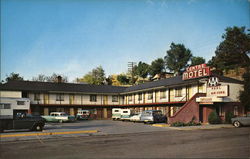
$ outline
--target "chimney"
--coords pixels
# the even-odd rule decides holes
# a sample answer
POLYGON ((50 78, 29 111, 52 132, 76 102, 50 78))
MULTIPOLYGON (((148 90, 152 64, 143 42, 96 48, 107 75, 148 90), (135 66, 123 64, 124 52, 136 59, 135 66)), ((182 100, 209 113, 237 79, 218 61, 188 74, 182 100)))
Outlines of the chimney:
POLYGON ((57 81, 58 83, 62 83, 62 77, 61 76, 57 76, 57 81))

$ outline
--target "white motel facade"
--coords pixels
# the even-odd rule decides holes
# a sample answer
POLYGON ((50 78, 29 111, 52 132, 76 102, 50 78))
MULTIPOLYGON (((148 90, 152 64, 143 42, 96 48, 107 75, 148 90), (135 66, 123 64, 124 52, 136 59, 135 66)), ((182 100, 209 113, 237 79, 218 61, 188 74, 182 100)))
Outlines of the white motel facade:
POLYGON ((36 115, 47 115, 51 112, 58 111, 63 111, 71 115, 76 115, 78 109, 86 109, 90 110, 94 118, 111 118, 112 108, 129 108, 139 112, 145 110, 161 110, 168 118, 168 122, 170 123, 178 121, 188 122, 194 119, 197 122, 208 123, 208 114, 215 110, 223 121, 225 118, 225 112, 232 112, 236 117, 246 113, 239 100, 239 94, 243 89, 243 85, 242 81, 222 76, 212 74, 206 65, 200 65, 189 69, 181 76, 177 76, 170 78, 145 83, 128 87, 113 86, 107 85, 94 85, 86 84, 64 83, 37 82, 33 81, 10 81, 6 83, 0 84, 0 97, 17 98, 29 98, 31 107, 29 113, 36 115))

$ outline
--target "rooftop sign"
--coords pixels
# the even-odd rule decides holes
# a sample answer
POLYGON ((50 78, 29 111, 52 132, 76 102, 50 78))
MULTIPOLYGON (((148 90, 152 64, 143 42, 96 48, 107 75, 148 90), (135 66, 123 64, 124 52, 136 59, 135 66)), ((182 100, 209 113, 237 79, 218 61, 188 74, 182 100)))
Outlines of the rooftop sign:
POLYGON ((183 73, 182 79, 185 80, 197 78, 203 77, 210 76, 211 72, 210 73, 210 68, 205 65, 207 64, 199 64, 201 65, 191 66, 185 69, 187 70, 183 73))

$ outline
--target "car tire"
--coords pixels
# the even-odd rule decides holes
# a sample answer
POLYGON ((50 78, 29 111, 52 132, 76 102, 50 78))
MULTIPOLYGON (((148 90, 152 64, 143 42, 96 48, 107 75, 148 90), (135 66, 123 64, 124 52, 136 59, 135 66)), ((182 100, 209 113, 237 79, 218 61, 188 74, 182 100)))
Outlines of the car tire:
POLYGON ((34 130, 37 131, 42 131, 43 130, 43 126, 42 126, 38 124, 34 126, 34 130))
POLYGON ((234 121, 233 125, 237 128, 241 127, 241 123, 238 121, 234 121))
POLYGON ((2 128, 0 128, 0 133, 3 133, 4 131, 4 129, 2 128))

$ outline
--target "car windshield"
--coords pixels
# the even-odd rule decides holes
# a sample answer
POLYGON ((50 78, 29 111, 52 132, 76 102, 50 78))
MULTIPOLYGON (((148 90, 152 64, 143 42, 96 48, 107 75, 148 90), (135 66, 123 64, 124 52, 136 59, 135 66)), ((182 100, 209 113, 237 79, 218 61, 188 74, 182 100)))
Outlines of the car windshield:
POLYGON ((143 112, 143 115, 151 115, 153 113, 151 112, 143 112))

